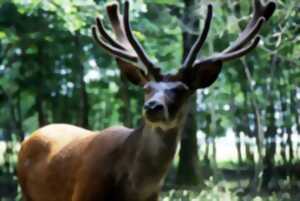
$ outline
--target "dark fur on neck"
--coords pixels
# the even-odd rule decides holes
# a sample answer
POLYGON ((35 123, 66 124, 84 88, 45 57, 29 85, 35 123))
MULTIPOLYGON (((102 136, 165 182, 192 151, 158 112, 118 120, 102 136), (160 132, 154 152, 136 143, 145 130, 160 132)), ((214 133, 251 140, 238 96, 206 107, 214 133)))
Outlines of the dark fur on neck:
POLYGON ((115 185, 118 189, 118 194, 131 200, 144 201, 149 200, 150 197, 157 197, 163 183, 164 178, 175 154, 179 138, 179 131, 177 127, 166 130, 158 128, 153 128, 145 123, 142 123, 142 125, 131 133, 122 146, 116 154, 116 165, 114 168, 116 172, 115 185))

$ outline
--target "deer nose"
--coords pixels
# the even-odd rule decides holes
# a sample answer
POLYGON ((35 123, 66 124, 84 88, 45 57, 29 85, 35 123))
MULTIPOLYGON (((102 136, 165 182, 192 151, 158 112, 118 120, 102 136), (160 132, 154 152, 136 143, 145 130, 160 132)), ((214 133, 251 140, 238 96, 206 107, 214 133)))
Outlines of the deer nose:
POLYGON ((159 112, 157 111, 162 111, 164 107, 163 106, 162 104, 157 101, 153 100, 149 101, 144 104, 144 106, 145 111, 155 111, 159 112))

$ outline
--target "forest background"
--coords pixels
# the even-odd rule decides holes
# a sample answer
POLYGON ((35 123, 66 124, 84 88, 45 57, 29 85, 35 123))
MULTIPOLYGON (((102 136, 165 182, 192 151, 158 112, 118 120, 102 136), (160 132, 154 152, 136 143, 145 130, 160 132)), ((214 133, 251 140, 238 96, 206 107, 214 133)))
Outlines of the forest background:
MULTIPOLYGON (((167 178, 161 200, 229 200, 300 200, 300 194, 300 75, 300 1, 276 0, 277 10, 261 31, 262 39, 258 47, 245 57, 225 65, 219 78, 210 88, 198 91, 191 103, 193 108, 185 125, 181 143, 173 165, 167 178)), ((0 201, 12 201, 21 199, 15 174, 15 168, 20 142, 34 130, 46 124, 60 122, 73 124, 94 130, 100 130, 112 125, 123 125, 133 127, 139 123, 143 101, 143 93, 141 89, 132 85, 121 75, 113 58, 105 52, 92 40, 90 27, 95 23, 95 17, 99 16, 107 22, 104 6, 111 1, 99 0, 0 0, 0 201)), ((208 3, 212 3, 214 7, 213 23, 201 55, 210 55, 225 48, 235 39, 251 17, 251 1, 227 0, 222 1, 192 0, 134 0, 131 7, 131 23, 135 34, 153 60, 160 64, 165 72, 175 71, 197 35, 201 33, 208 3)))

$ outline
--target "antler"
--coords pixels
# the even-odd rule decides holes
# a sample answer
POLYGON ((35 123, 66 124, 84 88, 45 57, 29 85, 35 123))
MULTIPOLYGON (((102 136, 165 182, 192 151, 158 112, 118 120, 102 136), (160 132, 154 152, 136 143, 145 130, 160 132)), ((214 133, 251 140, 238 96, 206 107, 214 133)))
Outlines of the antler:
POLYGON ((209 60, 212 61, 225 61, 237 58, 242 56, 246 54, 256 47, 260 39, 260 37, 256 35, 260 30, 264 22, 269 19, 269 18, 273 13, 275 9, 276 5, 273 1, 268 2, 266 5, 263 5, 260 0, 253 0, 254 13, 252 18, 245 28, 240 34, 237 40, 231 45, 223 51, 220 53, 216 55, 203 60, 198 60, 195 65, 198 65, 209 60))
POLYGON ((108 6, 107 7, 107 11, 112 27, 113 31, 116 36, 116 40, 111 37, 106 31, 100 19, 96 17, 96 26, 93 26, 92 29, 93 36, 100 46, 107 51, 112 55, 117 58, 118 63, 121 68, 125 66, 132 68, 137 68, 144 71, 146 75, 149 71, 149 75, 156 81, 161 80, 162 77, 160 73, 160 69, 155 67, 136 38, 132 32, 129 21, 129 2, 125 0, 124 11, 124 16, 120 15, 119 6, 116 2, 108 6))
POLYGON ((209 4, 207 9, 207 13, 204 25, 204 28, 201 35, 199 35, 196 41, 189 52, 183 64, 182 68, 192 67, 193 64, 196 59, 198 53, 202 47, 205 41, 208 34, 211 22, 213 12, 213 8, 211 4, 209 4))
POLYGON ((208 7, 207 16, 205 22, 204 29, 201 35, 199 35, 197 40, 191 49, 183 65, 179 72, 172 77, 173 80, 180 80, 186 83, 191 89, 195 90, 200 88, 204 88, 210 86, 217 78, 221 70, 223 62, 237 58, 242 56, 246 54, 256 47, 260 39, 257 35, 262 26, 264 22, 270 18, 274 11, 276 6, 273 1, 268 2, 267 4, 263 5, 260 0, 253 0, 254 13, 251 19, 244 30, 240 34, 236 41, 230 46, 223 51, 215 55, 203 59, 199 59, 195 61, 197 54, 203 45, 205 39, 208 33, 209 28, 212 16, 212 7, 210 4, 208 7))

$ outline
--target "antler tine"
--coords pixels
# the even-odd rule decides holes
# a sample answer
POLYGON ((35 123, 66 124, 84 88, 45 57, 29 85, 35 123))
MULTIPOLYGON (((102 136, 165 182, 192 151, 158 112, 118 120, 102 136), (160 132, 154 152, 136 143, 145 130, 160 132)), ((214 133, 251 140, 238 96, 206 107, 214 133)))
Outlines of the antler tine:
POLYGON ((120 8, 118 3, 115 3, 108 5, 106 8, 108 16, 112 26, 113 31, 115 34, 118 41, 124 45, 125 45, 126 49, 130 50, 128 51, 132 51, 132 50, 131 46, 125 34, 123 21, 120 12, 120 8))
POLYGON ((252 2, 254 10, 254 13, 252 18, 245 28, 241 33, 237 40, 229 47, 225 50, 223 52, 229 53, 237 50, 241 48, 250 41, 252 40, 255 35, 259 32, 262 25, 265 21, 269 19, 269 18, 273 13, 276 7, 276 4, 272 1, 269 2, 265 5, 261 4, 261 0, 253 0, 252 2))
POLYGON ((111 37, 110 36, 106 31, 102 23, 100 18, 98 17, 97 16, 96 21, 97 29, 103 38, 109 43, 113 46, 117 48, 119 48, 125 50, 126 48, 121 45, 121 44, 116 41, 111 37))
POLYGON ((215 61, 217 60, 222 61, 226 61, 240 57, 246 54, 250 51, 256 47, 260 39, 260 38, 256 36, 259 31, 266 20, 270 18, 274 11, 276 6, 274 2, 273 1, 269 2, 265 5, 262 4, 260 0, 253 0, 254 13, 252 18, 245 28, 241 33, 236 41, 230 46, 226 49, 220 53, 216 55, 203 60, 197 60, 196 65, 203 62, 204 61, 210 60, 215 61), (245 47, 245 45, 249 43, 250 41, 250 44, 245 47))
POLYGON ((99 31, 96 26, 93 26, 92 29, 92 33, 94 38, 100 46, 106 50, 114 56, 118 57, 122 59, 124 59, 129 62, 136 62, 138 61, 136 57, 136 56, 130 54, 122 50, 118 49, 107 43, 100 37, 98 35, 97 30, 99 31))
POLYGON ((154 67, 154 65, 151 61, 150 59, 145 52, 141 45, 132 33, 131 28, 129 21, 129 1, 125 1, 124 8, 124 16, 123 21, 124 19, 124 25, 125 33, 129 42, 132 46, 138 56, 138 57, 146 68, 154 78, 156 80, 160 80, 161 78, 160 71, 159 69, 154 67))
POLYGON ((212 17, 213 13, 213 7, 210 3, 207 7, 207 13, 205 21, 204 28, 201 35, 199 35, 196 41, 192 47, 185 60, 183 64, 183 68, 192 67, 193 64, 196 59, 197 55, 202 47, 207 37, 210 27, 212 17))
POLYGON ((233 52, 225 53, 226 54, 222 53, 221 52, 220 56, 212 57, 212 59, 217 60, 226 61, 231 60, 237 58, 238 58, 245 55, 252 50, 257 46, 260 40, 260 37, 258 36, 256 36, 254 40, 248 45, 245 47, 233 52))
POLYGON ((135 63, 135 65, 138 61, 138 59, 136 55, 135 55, 133 51, 129 51, 131 50, 129 45, 128 44, 127 40, 123 40, 125 37, 124 33, 122 36, 123 31, 122 26, 118 24, 120 16, 118 12, 118 4, 114 3, 112 4, 107 6, 107 12, 109 15, 110 19, 112 23, 112 26, 116 35, 117 40, 113 39, 106 31, 99 17, 96 18, 96 26, 92 26, 92 33, 94 38, 99 45, 104 49, 114 56, 120 59, 130 63, 135 63))
POLYGON ((252 20, 248 25, 249 26, 253 26, 253 24, 258 18, 263 17, 267 20, 271 17, 274 12, 276 8, 276 3, 274 1, 270 1, 265 5, 264 6, 261 2, 261 0, 253 0, 252 5, 253 3, 254 13, 252 20))
POLYGON ((255 37, 259 31, 265 21, 265 19, 264 17, 260 17, 259 19, 253 27, 249 28, 250 30, 248 32, 244 32, 240 34, 240 36, 233 44, 223 51, 224 53, 228 53, 236 51, 243 47, 245 45, 255 37))

